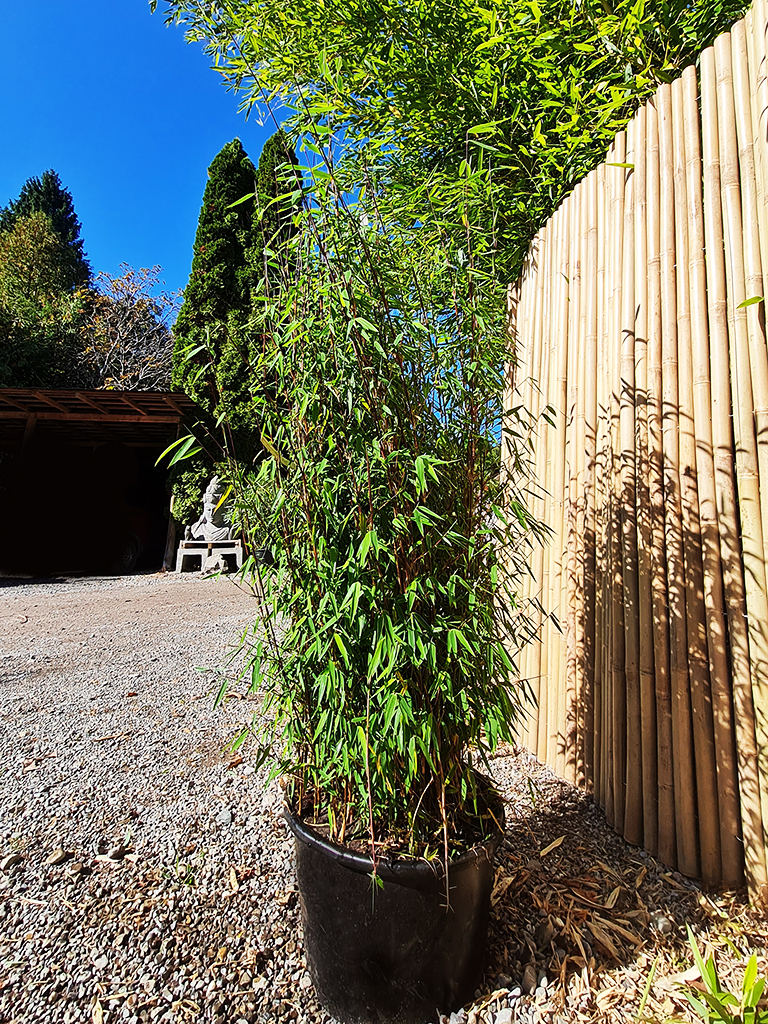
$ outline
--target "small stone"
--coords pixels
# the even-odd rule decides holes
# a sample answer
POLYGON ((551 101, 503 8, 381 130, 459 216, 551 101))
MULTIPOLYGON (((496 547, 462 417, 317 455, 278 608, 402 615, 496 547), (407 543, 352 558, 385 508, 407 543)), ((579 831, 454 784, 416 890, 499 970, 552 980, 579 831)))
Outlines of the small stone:
POLYGON ((7 871, 12 867, 22 862, 23 858, 21 853, 17 852, 14 852, 7 855, 0 860, 0 870, 7 871))
POLYGON ((513 1011, 509 1008, 504 1008, 497 1013, 494 1019, 494 1024, 511 1024, 513 1016, 513 1011))
POLYGON ((514 983, 512 978, 505 974, 501 973, 496 976, 494 983, 494 988, 498 990, 503 989, 509 990, 513 987, 514 983))
POLYGON ((227 807, 223 807, 216 816, 215 821, 223 825, 230 825, 232 822, 232 813, 227 807))
POLYGON ((516 986, 510 990, 507 998, 509 1002, 511 1002, 519 1000, 522 994, 521 986, 516 986))
POLYGON ((522 982, 522 989, 524 993, 529 994, 533 992, 537 986, 537 972, 534 964, 527 964, 524 970, 522 982))
POLYGON ((312 983, 309 975, 305 973, 299 981, 299 988, 305 991, 311 988, 312 983))
POLYGON ((99 971, 103 970, 107 967, 108 963, 108 959, 106 955, 102 955, 94 960, 94 967, 99 971))
POLYGON ((118 845, 109 849, 107 852, 107 856, 110 860, 117 861, 122 860, 128 851, 122 845, 118 845))
POLYGON ((675 923, 670 917, 660 912, 656 912, 651 915, 649 924, 651 929, 663 935, 668 935, 675 931, 675 923))
POLYGON ((537 947, 542 950, 549 946, 555 934, 555 927, 550 917, 546 917, 537 927, 535 933, 535 939, 537 947))
POLYGON ((49 855, 45 860, 45 864, 51 866, 56 866, 62 864, 72 856, 72 854, 67 852, 61 848, 58 848, 49 855))
POLYGON ((71 863, 67 869, 68 874, 73 877, 78 877, 83 874, 88 873, 84 863, 76 861, 76 862, 71 863))

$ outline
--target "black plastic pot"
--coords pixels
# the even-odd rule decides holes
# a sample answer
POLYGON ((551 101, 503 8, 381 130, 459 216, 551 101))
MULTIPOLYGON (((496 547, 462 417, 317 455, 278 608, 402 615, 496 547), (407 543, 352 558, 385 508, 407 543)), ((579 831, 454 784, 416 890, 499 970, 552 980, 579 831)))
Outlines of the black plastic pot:
POLYGON ((446 891, 443 866, 419 861, 377 861, 377 872, 384 886, 373 885, 371 859, 328 842, 286 809, 285 816, 296 839, 296 858, 305 946, 311 976, 320 1002, 340 1021, 350 1024, 422 1024, 436 1021, 438 1012, 449 1013, 470 1000, 483 974, 493 870, 492 857, 500 835, 475 848, 449 863, 450 906, 446 910, 446 891))

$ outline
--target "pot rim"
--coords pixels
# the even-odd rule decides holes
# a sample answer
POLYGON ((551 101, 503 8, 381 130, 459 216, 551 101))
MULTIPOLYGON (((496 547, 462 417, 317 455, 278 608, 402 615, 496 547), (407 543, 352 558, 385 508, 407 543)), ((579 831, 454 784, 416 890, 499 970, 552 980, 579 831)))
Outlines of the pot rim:
MULTIPOLYGON (((292 812, 288 804, 284 802, 284 818, 297 840, 320 849, 331 859, 360 874, 371 875, 374 870, 374 861, 369 855, 361 854, 332 842, 319 834, 314 828, 292 812)), ((429 861, 413 858, 393 859, 387 856, 376 859, 375 873, 384 880, 406 884, 430 877, 438 879, 445 875, 445 866, 442 860, 429 861)), ((497 831, 489 838, 449 861, 449 873, 467 869, 482 859, 491 860, 503 836, 504 816, 502 803, 500 810, 502 830, 497 831)))

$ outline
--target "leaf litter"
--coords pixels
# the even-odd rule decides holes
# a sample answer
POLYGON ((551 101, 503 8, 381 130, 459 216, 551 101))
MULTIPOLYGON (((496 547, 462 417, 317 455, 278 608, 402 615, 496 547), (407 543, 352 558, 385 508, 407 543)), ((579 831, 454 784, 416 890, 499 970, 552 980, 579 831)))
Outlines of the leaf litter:
POLYGON ((749 907, 746 891, 709 891, 626 842, 613 831, 592 798, 557 777, 523 748, 504 748, 493 761, 494 777, 506 800, 507 834, 498 854, 492 894, 486 980, 475 1001, 462 1011, 462 1024, 559 1024, 570 1021, 603 1024, 696 1020, 683 993, 702 985, 687 939, 686 925, 690 925, 705 958, 713 953, 724 987, 739 991, 748 957, 756 952, 759 977, 768 973, 768 921, 749 907))

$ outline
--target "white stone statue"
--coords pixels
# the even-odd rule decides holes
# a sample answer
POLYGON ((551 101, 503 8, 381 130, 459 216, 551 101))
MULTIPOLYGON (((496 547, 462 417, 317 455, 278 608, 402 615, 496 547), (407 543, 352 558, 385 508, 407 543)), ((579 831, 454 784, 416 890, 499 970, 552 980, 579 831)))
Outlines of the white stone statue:
POLYGON ((187 527, 186 536, 187 540, 222 541, 231 539, 232 528, 227 519, 228 510, 226 503, 219 504, 226 491, 226 487, 218 476, 214 476, 210 482, 204 494, 202 515, 197 522, 187 527))

